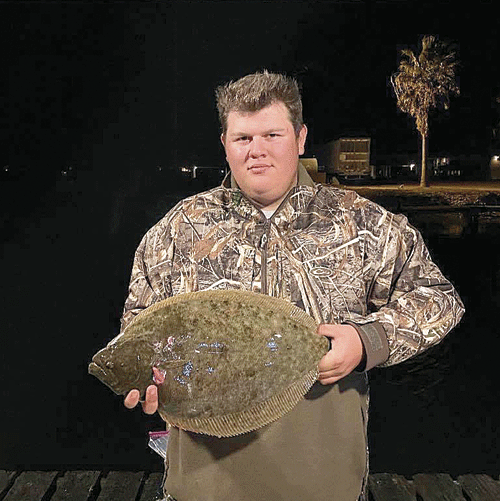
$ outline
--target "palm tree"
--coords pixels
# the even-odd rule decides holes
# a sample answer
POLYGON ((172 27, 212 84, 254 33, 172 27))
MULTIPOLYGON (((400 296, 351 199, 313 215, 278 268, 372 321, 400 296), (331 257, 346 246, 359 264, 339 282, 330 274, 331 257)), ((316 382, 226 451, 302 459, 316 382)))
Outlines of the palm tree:
POLYGON ((458 63, 455 57, 455 53, 448 44, 439 41, 436 36, 426 35, 421 39, 421 51, 418 58, 411 49, 405 49, 401 51, 403 57, 399 65, 399 71, 391 76, 391 80, 397 99, 397 104, 400 109, 414 118, 422 140, 421 186, 428 186, 428 179, 426 166, 427 158, 427 141, 429 133, 429 112, 431 108, 443 107, 448 110, 450 94, 459 95, 459 88, 456 79, 456 68, 458 63))

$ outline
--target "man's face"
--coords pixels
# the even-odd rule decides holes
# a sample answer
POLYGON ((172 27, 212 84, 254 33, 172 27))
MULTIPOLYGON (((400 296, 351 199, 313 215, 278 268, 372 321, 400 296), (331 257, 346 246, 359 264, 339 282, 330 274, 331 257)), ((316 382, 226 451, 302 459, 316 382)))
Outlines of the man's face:
POLYGON ((307 132, 305 125, 301 129, 297 136, 284 103, 276 102, 256 112, 243 112, 231 111, 228 115, 226 133, 221 136, 228 162, 235 180, 242 191, 261 208, 269 210, 276 209, 288 192, 297 182, 297 176, 298 156, 304 153, 304 148, 307 132))

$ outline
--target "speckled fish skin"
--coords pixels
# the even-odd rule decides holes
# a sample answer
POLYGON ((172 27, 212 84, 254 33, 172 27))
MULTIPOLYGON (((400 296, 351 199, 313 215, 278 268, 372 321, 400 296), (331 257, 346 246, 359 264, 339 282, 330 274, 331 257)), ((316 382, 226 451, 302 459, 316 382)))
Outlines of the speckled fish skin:
POLYGON ((148 384, 157 384, 159 392, 159 413, 165 421, 186 430, 218 436, 231 436, 257 429, 277 419, 293 408, 317 379, 317 363, 328 350, 328 340, 316 334, 317 324, 313 318, 287 301, 256 293, 236 290, 215 290, 183 294, 159 302, 139 314, 124 331, 94 356, 88 370, 118 394, 124 394, 136 387, 143 394, 148 384))

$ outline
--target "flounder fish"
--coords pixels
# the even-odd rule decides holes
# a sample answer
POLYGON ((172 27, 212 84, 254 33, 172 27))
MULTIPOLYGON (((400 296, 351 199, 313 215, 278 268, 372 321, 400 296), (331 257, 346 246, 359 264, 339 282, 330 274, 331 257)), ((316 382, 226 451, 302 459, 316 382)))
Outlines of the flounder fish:
POLYGON ((154 304, 137 315, 122 333, 109 342, 107 346, 95 354, 89 366, 89 373, 95 376, 118 394, 125 394, 136 387, 143 397, 148 385, 155 384, 158 388, 159 414, 167 423, 185 430, 221 437, 228 437, 255 430, 280 418, 300 401, 318 377, 317 363, 328 350, 329 344, 327 338, 316 335, 317 322, 301 309, 286 301, 261 294, 237 290, 211 290, 177 295, 154 304))

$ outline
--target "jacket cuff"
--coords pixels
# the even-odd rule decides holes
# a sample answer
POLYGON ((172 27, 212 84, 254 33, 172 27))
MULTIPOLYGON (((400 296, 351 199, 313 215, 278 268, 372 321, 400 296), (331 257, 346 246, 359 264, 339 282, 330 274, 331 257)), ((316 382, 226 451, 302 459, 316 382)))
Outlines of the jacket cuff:
POLYGON ((365 324, 359 324, 349 321, 343 322, 350 325, 356 329, 360 337, 363 344, 365 353, 364 364, 362 362, 356 369, 356 371, 367 371, 385 362, 389 356, 389 347, 386 332, 382 325, 377 321, 365 324))

